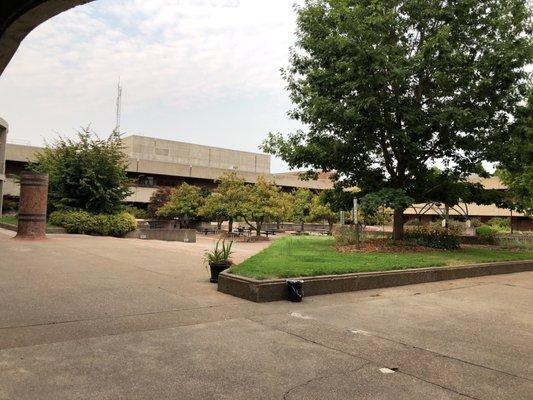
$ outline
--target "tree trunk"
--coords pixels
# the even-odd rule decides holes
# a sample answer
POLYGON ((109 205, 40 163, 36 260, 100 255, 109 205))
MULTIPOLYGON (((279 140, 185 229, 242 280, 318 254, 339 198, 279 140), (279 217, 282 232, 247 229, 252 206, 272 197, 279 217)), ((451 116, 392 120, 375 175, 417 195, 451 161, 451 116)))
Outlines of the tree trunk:
POLYGON ((280 230, 281 222, 279 221, 277 221, 277 230, 280 230))
POLYGON ((228 233, 232 233, 233 229, 233 218, 229 218, 228 225, 228 233))
POLYGON ((394 241, 403 240, 404 232, 403 221, 404 217, 403 214, 404 213, 404 209, 396 209, 394 210, 393 219, 393 239, 394 241))
POLYGON ((256 235, 259 236, 260 236, 261 232, 262 222, 257 221, 256 224, 256 235))
POLYGON ((301 222, 301 232, 304 232, 304 222, 301 222))
POLYGON ((220 220, 218 221, 217 222, 217 230, 220 230, 223 223, 224 222, 220 220))
POLYGON ((329 222, 328 220, 329 230, 329 235, 331 235, 333 231, 334 222, 329 222))

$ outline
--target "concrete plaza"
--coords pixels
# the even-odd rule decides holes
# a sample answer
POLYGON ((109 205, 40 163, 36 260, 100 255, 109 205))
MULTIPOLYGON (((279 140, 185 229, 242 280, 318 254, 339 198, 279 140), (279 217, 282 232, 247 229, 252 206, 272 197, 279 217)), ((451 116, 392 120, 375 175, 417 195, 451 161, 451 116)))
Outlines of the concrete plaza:
MULTIPOLYGON (((12 240, 13 233, 0 229, 0 400, 47 399, 437 399, 530 399, 533 392, 533 273, 520 273, 306 298, 302 304, 283 302, 256 304, 217 292, 201 262, 203 251, 211 248, 214 240, 202 237, 194 244, 52 234, 46 242, 25 242, 12 240)), ((259 251, 265 244, 236 244, 237 262, 259 251)))

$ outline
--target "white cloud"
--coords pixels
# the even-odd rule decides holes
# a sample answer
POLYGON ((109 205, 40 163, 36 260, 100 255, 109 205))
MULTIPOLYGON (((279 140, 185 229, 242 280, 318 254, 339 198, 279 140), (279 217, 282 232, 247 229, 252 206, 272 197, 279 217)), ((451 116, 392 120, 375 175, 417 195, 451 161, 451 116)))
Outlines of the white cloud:
MULTIPOLYGON (((288 50, 294 40, 295 18, 291 0, 99 0, 64 13, 41 25, 27 37, 0 80, 0 111, 11 124, 13 136, 40 141, 40 136, 49 137, 55 131, 72 130, 90 120, 103 128, 112 126, 115 85, 119 75, 123 81, 125 113, 142 113, 159 119, 159 129, 166 124, 160 118, 167 119, 169 132, 176 123, 171 116, 154 115, 153 108, 199 111, 204 108, 222 106, 231 101, 237 108, 261 96, 286 102, 286 93, 278 70, 288 63, 288 50)), ((272 130, 287 126, 286 116, 282 112, 277 120, 272 121, 272 130)), ((267 132, 252 132, 255 147, 267 132)), ((146 133, 158 136, 158 132, 149 132, 149 126, 141 126, 146 133)), ((251 147, 247 141, 243 147, 251 147)))
MULTIPOLYGON (((193 107, 206 101, 212 101, 233 93, 248 94, 258 90, 279 90, 284 86, 277 70, 287 63, 288 47, 292 43, 293 19, 292 8, 286 0, 247 0, 175 1, 101 0, 95 3, 74 9, 59 16, 37 28, 25 42, 2 79, 2 89, 30 89, 38 95, 51 90, 60 90, 63 96, 77 100, 98 101, 103 88, 113 84, 120 75, 131 93, 132 104, 159 99, 180 106, 193 107)), ((50 98, 43 98, 45 103, 52 105, 50 98)))

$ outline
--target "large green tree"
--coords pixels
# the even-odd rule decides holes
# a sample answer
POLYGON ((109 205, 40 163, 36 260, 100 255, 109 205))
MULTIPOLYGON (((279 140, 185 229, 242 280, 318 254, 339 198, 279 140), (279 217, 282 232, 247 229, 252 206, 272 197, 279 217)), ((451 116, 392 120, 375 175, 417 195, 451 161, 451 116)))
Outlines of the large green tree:
MULTIPOLYGON (((302 123, 307 129, 289 135, 271 134, 264 144, 264 150, 280 156, 293 167, 305 167, 336 171, 343 184, 362 188, 361 195, 387 189, 395 190, 415 201, 427 201, 424 197, 433 165, 438 164, 446 174, 462 179, 479 168, 481 162, 497 156, 493 149, 504 143, 508 127, 523 96, 527 75, 523 67, 532 60, 530 11, 525 0, 306 0, 297 11, 297 41, 291 56, 290 67, 283 72, 295 107, 289 114, 302 123)), ((403 201, 394 211, 394 237, 399 240, 403 235, 403 201)))
POLYGON ((124 152, 120 136, 117 132, 113 132, 107 139, 101 139, 86 129, 79 132, 77 137, 71 139, 61 137, 51 144, 47 144, 43 151, 38 153, 35 161, 30 163, 30 169, 34 171, 49 174, 49 204, 55 209, 79 209, 94 213, 114 213, 122 208, 122 201, 132 192, 129 188, 132 183, 127 176, 126 170, 128 163, 128 159, 124 152))
POLYGON ((504 157, 497 174, 507 186, 507 197, 512 207, 529 215, 533 215, 533 85, 529 89, 529 95, 526 103, 518 110, 517 117, 511 129, 511 137, 506 149, 503 153, 504 157))

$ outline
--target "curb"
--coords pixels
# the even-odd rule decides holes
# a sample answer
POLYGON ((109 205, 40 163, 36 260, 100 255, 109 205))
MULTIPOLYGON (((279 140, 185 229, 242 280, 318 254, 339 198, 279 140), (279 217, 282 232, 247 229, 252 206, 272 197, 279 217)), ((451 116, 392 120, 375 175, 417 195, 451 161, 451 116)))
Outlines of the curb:
MULTIPOLYGON (((533 260, 520 260, 466 265, 449 267, 437 267, 378 272, 370 272, 295 278, 303 280, 303 290, 305 296, 310 296, 382 288, 440 281, 491 275, 512 273, 528 271, 533 271, 533 260)), ((265 302, 287 300, 287 292, 286 279, 258 280, 223 272, 219 276, 218 291, 255 302, 265 302)))

